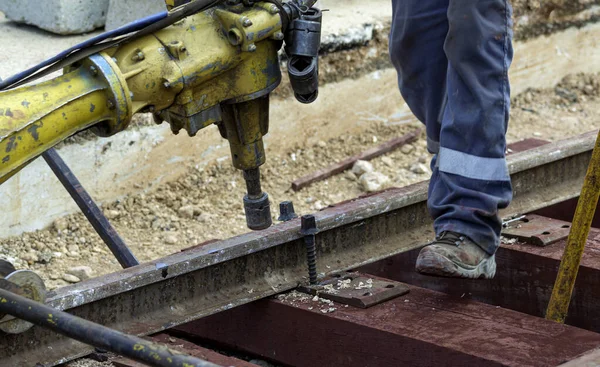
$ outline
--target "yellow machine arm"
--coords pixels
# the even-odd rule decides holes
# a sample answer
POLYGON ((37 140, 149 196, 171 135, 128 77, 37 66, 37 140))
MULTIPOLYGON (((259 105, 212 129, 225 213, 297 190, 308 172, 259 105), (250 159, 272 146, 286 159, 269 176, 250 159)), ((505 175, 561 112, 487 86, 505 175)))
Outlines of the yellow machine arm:
MULTIPOLYGON (((258 167, 266 162, 262 139, 268 131, 269 94, 281 81, 278 53, 287 34, 294 40, 294 19, 301 19, 305 12, 315 28, 320 30, 320 12, 308 13, 296 4, 289 13, 282 14, 282 6, 271 3, 235 0, 206 11, 192 15, 168 27, 130 42, 97 53, 65 69, 64 75, 43 83, 0 92, 0 184, 42 153, 78 131, 90 128, 100 136, 110 136, 126 129, 134 113, 151 111, 160 122, 167 121, 175 134, 184 128, 191 137, 208 125, 217 124, 222 134, 230 143, 234 167, 243 170, 249 193, 244 199, 248 225, 253 229, 263 229, 271 224, 268 196, 262 192, 258 167), (283 24, 288 24, 291 30, 284 34, 283 24)), ((297 96, 309 94, 302 102, 310 102, 316 98, 316 67, 306 63, 298 63, 306 66, 299 77, 295 75, 297 96)))

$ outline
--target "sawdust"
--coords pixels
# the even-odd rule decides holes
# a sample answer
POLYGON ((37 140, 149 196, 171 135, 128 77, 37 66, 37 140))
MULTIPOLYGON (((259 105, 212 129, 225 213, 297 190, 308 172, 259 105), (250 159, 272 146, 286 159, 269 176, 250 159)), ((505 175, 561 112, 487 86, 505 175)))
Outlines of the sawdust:
MULTIPOLYGON (((227 161, 214 162, 205 169, 189 168, 188 173, 176 181, 161 186, 149 193, 128 196, 102 208, 141 262, 156 259, 211 239, 223 239, 247 232, 241 199, 245 189, 243 178, 227 161)), ((288 150, 268 157, 268 162, 261 170, 265 190, 271 195, 273 219, 277 218, 278 202, 292 200, 299 215, 314 212, 330 205, 357 197, 365 193, 357 177, 350 172, 343 173, 297 192, 290 190, 290 183, 295 179, 420 127, 416 125, 387 126, 382 123, 374 122, 357 135, 346 134, 327 141, 320 141, 311 146, 290 146, 288 150)), ((75 214, 57 220, 52 228, 2 240, 0 244, 0 254, 20 268, 32 269, 40 273, 51 289, 66 285, 73 277, 64 277, 71 267, 85 265, 90 266, 97 276, 121 269, 101 240, 81 214, 75 214)), ((565 78, 554 90, 529 90, 513 99, 512 118, 507 138, 512 142, 532 137, 555 141, 600 127, 600 75, 576 75, 565 78)), ((429 157, 423 135, 420 140, 405 149, 399 149, 372 161, 374 171, 389 177, 388 186, 403 186, 428 179, 430 174, 426 166, 429 157)))

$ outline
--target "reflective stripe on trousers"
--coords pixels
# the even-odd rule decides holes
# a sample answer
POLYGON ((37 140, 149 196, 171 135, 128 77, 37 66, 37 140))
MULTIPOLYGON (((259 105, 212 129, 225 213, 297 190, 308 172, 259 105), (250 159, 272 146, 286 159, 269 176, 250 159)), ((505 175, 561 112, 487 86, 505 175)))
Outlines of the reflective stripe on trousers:
POLYGON ((501 222, 498 213, 500 209, 507 207, 512 198, 512 190, 505 159, 507 126, 510 106, 510 89, 507 72, 513 58, 512 37, 512 10, 508 0, 393 0, 393 22, 390 37, 390 55, 397 70, 401 93, 413 112, 426 126, 428 138, 428 150, 436 155, 432 161, 433 176, 430 185, 428 206, 434 221, 436 233, 451 230, 468 236, 489 253, 494 253, 499 245, 501 222))

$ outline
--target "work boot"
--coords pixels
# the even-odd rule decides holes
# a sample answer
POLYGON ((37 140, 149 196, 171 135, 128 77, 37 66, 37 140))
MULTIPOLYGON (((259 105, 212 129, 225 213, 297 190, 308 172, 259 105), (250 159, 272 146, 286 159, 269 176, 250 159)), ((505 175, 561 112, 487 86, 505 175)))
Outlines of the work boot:
POLYGON ((491 279, 495 276, 496 268, 495 255, 490 255, 466 236, 453 232, 444 232, 433 242, 421 250, 416 262, 416 270, 421 274, 446 277, 478 279, 478 278, 491 279))

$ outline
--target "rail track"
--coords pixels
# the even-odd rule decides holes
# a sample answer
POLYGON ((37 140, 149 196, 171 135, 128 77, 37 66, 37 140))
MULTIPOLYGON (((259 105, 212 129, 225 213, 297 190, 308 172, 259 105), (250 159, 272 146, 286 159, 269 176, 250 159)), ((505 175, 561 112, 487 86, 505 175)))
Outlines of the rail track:
MULTIPOLYGON (((593 253, 584 265, 572 307, 571 326, 559 325, 540 319, 552 286, 561 251, 561 242, 538 248, 520 244, 503 247, 498 255, 501 272, 493 282, 461 282, 417 277, 411 270, 415 251, 432 237, 431 222, 426 209, 427 183, 391 190, 332 206, 315 214, 318 231, 316 235, 319 274, 327 276, 350 269, 358 269, 369 278, 409 283, 410 293, 364 310, 334 303, 334 312, 325 313, 310 302, 267 298, 307 283, 306 250, 298 219, 265 230, 199 246, 167 257, 57 290, 49 295, 47 305, 130 334, 149 335, 168 330, 185 338, 169 335, 177 345, 196 338, 246 352, 287 365, 319 366, 438 365, 441 360, 447 365, 558 365, 600 345, 600 316, 591 289, 600 282, 600 259, 593 253)), ((578 196, 596 138, 594 132, 557 143, 548 144, 510 155, 509 165, 514 187, 514 202, 502 216, 512 218, 568 202, 578 196)), ((53 366, 90 353, 91 347, 35 326, 26 333, 0 338, 0 359, 5 366, 53 366)), ((218 364, 237 365, 214 356, 206 359, 218 364)), ((568 215, 563 207, 553 211, 553 216, 568 215)), ((600 250, 600 240, 592 239, 590 248, 600 250)))

